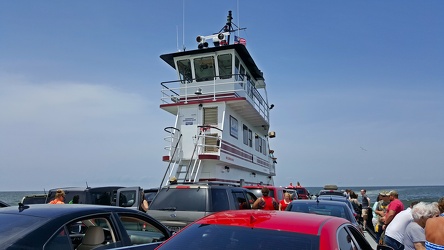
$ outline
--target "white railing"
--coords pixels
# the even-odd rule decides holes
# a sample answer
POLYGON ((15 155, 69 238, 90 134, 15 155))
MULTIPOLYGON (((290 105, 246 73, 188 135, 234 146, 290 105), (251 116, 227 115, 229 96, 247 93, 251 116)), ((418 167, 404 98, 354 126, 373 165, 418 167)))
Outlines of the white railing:
POLYGON ((186 82, 182 80, 163 82, 161 84, 162 88, 161 93, 161 104, 183 103, 186 104, 191 101, 198 101, 209 100, 216 101, 219 99, 225 98, 232 93, 232 97, 245 97, 265 120, 269 123, 269 108, 268 103, 262 96, 258 90, 247 80, 245 75, 242 80, 234 80, 234 78, 228 79, 219 79, 219 77, 214 77, 213 81, 206 81, 198 82, 194 80, 191 82, 186 82))

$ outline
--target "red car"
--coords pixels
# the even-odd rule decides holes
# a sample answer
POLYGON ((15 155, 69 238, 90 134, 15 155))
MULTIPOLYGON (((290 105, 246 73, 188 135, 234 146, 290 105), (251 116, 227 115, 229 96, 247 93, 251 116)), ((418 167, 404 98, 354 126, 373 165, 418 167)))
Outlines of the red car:
POLYGON ((252 210, 234 210, 215 213, 200 219, 191 224, 174 235, 156 249, 203 249, 207 250, 218 249, 297 249, 302 250, 325 249, 373 249, 364 237, 349 221, 342 218, 321 215, 280 211, 252 210))
MULTIPOLYGON (((269 196, 275 198, 275 200, 278 202, 284 199, 284 194, 288 189, 282 187, 272 186, 266 186, 269 190, 270 191, 269 196)), ((261 191, 264 186, 262 185, 256 185, 252 186, 244 186, 242 187, 248 189, 251 191, 256 195, 257 198, 262 197, 262 193, 261 191)))
POLYGON ((296 187, 292 186, 290 187, 285 187, 288 189, 292 189, 296 190, 296 191, 298 195, 298 199, 310 199, 310 195, 307 189, 303 187, 296 187))

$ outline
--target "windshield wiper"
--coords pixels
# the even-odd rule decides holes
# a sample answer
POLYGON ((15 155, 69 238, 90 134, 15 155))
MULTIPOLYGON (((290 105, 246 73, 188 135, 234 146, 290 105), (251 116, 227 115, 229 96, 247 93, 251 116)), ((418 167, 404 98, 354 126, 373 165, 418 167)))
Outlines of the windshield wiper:
POLYGON ((167 208, 162 208, 158 210, 164 210, 175 211, 178 209, 175 207, 165 207, 167 208))

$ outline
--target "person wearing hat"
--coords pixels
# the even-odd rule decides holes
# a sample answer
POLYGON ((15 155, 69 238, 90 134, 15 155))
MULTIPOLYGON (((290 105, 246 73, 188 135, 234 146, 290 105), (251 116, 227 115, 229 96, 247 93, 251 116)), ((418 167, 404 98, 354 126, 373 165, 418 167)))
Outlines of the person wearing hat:
POLYGON ((169 179, 169 183, 170 185, 175 184, 177 184, 177 178, 174 176, 169 179))
POLYGON ((376 219, 375 225, 374 225, 376 237, 376 242, 379 242, 382 234, 383 232, 383 226, 384 222, 383 219, 386 213, 387 208, 390 202, 389 196, 389 192, 385 191, 381 191, 379 194, 379 201, 375 203, 374 209, 373 210, 376 215, 374 218, 376 219))
POLYGON ((62 189, 58 189, 56 192, 55 197, 53 200, 48 203, 49 204, 66 204, 64 203, 65 197, 65 193, 62 189))
POLYGON ((402 202, 398 199, 398 193, 396 190, 392 190, 389 194, 390 204, 388 205, 386 214, 384 217, 384 224, 383 229, 385 230, 397 214, 404 210, 404 206, 402 202))

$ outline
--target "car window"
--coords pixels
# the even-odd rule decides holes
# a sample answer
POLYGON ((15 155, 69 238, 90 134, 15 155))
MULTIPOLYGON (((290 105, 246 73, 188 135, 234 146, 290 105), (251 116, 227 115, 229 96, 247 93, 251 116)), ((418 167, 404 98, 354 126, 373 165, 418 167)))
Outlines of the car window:
POLYGON ((206 211, 207 188, 186 188, 182 189, 176 188, 163 188, 158 194, 155 198, 150 205, 149 209, 158 210, 169 210, 176 211, 174 210, 183 211, 206 211))
POLYGON ((272 230, 244 227, 238 227, 222 225, 208 224, 193 224, 185 230, 168 240, 160 249, 179 249, 184 250, 191 249, 195 250, 218 249, 277 249, 282 248, 283 243, 290 249, 297 249, 304 250, 319 249, 319 236, 278 230, 272 230))
MULTIPOLYGON (((277 194, 277 200, 278 202, 282 200, 283 200, 283 198, 284 190, 276 190, 277 194)), ((275 196, 270 196, 273 197, 275 196)))
POLYGON ((350 225, 351 226, 347 226, 347 228, 350 232, 356 245, 358 245, 360 249, 367 250, 371 250, 372 248, 368 241, 365 239, 361 232, 358 231, 355 227, 350 225))
POLYGON ((126 215, 120 215, 120 219, 130 239, 132 245, 144 244, 148 243, 157 242, 165 240, 168 237, 162 233, 157 227, 153 225, 149 222, 138 218, 126 215))
POLYGON ((224 189, 213 188, 211 189, 211 193, 212 211, 215 212, 227 210, 229 209, 229 203, 227 193, 228 192, 224 189))
POLYGON ((30 216, 25 216, 21 214, 0 214, 0 246, 2 246, 5 241, 15 239, 21 237, 29 232, 33 231, 41 225, 45 223, 48 219, 38 217, 30 216))
POLYGON ((119 206, 124 207, 129 207, 133 206, 136 201, 136 198, 137 194, 135 190, 130 190, 126 191, 121 191, 120 193, 119 202, 119 206))
POLYGON ((254 193, 255 196, 259 198, 259 197, 263 197, 262 196, 261 188, 256 188, 258 189, 249 189, 250 191, 254 193))
POLYGON ((91 192, 91 196, 92 200, 91 202, 92 204, 107 205, 111 205, 112 201, 112 195, 113 197, 112 191, 107 191, 103 192, 91 192))
POLYGON ((65 229, 65 227, 64 227, 58 231, 45 245, 44 248, 46 250, 50 250, 69 249, 73 249, 73 246, 70 239, 69 235, 65 229))
POLYGON ((237 209, 249 209, 251 208, 250 204, 247 199, 244 193, 242 192, 233 192, 233 195, 234 199, 238 204, 237 209))
POLYGON ((249 207, 252 208, 253 204, 256 200, 258 198, 251 192, 246 192, 247 198, 248 204, 249 202, 249 207))
POLYGON ((338 231, 337 238, 338 244, 340 249, 354 250, 357 249, 354 242, 352 241, 352 237, 345 229, 345 227, 341 227, 338 231))
MULTIPOLYGON (((117 235, 116 231, 111 222, 108 215, 104 216, 105 215, 96 216, 90 217, 80 218, 69 223, 65 225, 66 227, 66 235, 68 235, 70 239, 73 249, 77 249, 80 244, 82 244, 83 240, 88 233, 88 229, 91 227, 98 227, 102 229, 104 237, 104 241, 100 245, 112 244, 120 240, 117 235)), ((58 248, 61 249, 71 249, 69 248, 58 248)))

